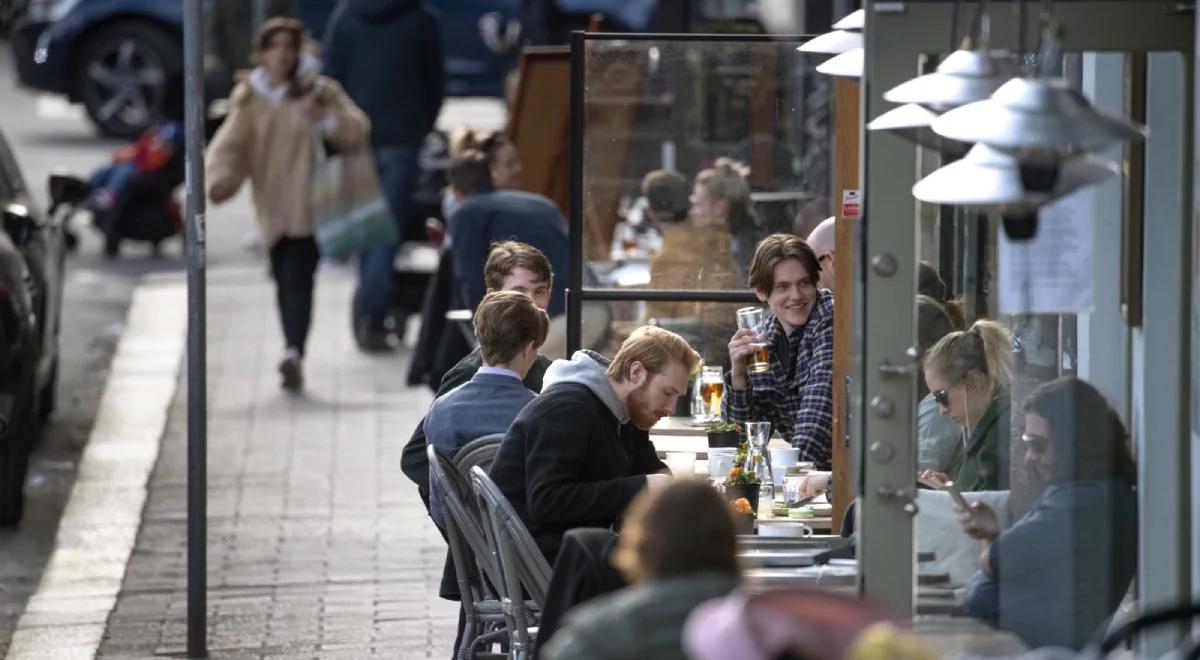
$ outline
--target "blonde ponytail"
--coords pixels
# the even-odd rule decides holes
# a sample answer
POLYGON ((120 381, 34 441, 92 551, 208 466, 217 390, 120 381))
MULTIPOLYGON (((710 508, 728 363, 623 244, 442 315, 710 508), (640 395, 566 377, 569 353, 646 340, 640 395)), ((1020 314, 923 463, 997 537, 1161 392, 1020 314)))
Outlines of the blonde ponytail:
POLYGON ((978 372, 986 377, 989 386, 995 390, 1006 390, 1011 386, 1013 369, 1011 352, 1012 348, 1011 335, 1002 324, 988 320, 978 320, 966 331, 953 332, 940 339, 926 354, 923 361, 925 366, 934 370, 950 383, 958 384, 972 371, 978 372))

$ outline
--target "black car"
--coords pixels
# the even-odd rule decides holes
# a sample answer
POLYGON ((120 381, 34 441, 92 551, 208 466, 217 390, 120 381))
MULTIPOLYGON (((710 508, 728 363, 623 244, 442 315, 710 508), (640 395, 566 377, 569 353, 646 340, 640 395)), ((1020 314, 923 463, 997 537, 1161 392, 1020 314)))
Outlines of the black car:
MULTIPOLYGON (((61 212, 43 214, 36 208, 5 139, 0 134, 0 212, 4 229, 0 233, 0 526, 14 525, 20 520, 22 509, 22 490, 30 451, 40 431, 40 421, 54 409, 59 355, 58 341, 61 318, 65 247, 61 212)), ((52 195, 58 203, 77 198, 81 182, 70 177, 54 176, 51 182, 52 195)))

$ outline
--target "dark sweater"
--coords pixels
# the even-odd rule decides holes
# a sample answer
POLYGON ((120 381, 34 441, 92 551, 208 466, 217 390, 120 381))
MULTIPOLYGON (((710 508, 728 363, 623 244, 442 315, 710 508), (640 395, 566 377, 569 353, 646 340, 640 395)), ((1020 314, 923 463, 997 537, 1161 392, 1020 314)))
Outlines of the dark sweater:
POLYGON ((645 474, 665 471, 666 467, 658 458, 647 432, 629 423, 622 424, 607 405, 583 382, 550 382, 544 392, 524 408, 510 427, 490 471, 491 477, 513 506, 548 559, 554 560, 564 532, 577 527, 611 527, 616 523, 631 500, 646 484, 645 474))
POLYGON ((420 146, 434 125, 444 99, 445 77, 439 18, 419 0, 349 0, 339 4, 331 16, 324 40, 325 74, 341 83, 348 95, 372 121, 371 142, 374 146, 420 146))
POLYGON ((512 239, 531 245, 541 251, 550 263, 554 276, 552 296, 547 311, 553 317, 565 311, 565 289, 569 273, 569 245, 565 220, 553 203, 542 195, 510 190, 499 190, 472 195, 455 212, 450 226, 455 278, 469 309, 475 309, 486 291, 483 275, 483 267, 493 243, 512 239))
MULTIPOLYGON (((421 419, 402 453, 401 467, 404 474, 418 486, 418 493, 427 509, 429 509, 429 466, 426 453, 427 440, 424 428, 425 420, 421 419)), ((482 365, 481 351, 477 348, 461 360, 444 375, 438 388, 436 396, 440 397, 470 380, 482 365)), ((525 387, 534 392, 541 392, 544 376, 552 361, 540 355, 526 375, 523 381, 525 387)))

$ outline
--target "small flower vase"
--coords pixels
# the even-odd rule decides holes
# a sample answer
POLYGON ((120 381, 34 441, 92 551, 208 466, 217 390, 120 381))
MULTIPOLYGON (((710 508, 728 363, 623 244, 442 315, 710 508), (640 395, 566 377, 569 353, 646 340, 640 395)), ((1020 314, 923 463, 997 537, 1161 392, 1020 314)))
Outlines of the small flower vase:
POLYGON ((741 439, 741 435, 735 430, 728 431, 707 431, 708 447, 713 448, 721 448, 726 447, 735 448, 739 446, 741 439))

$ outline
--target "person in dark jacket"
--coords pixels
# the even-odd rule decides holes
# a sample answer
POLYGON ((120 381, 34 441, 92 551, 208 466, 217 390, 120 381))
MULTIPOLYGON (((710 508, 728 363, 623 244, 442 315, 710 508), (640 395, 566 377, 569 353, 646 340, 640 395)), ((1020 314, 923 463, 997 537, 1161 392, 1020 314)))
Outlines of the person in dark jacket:
MULTIPOLYGON (((530 296, 537 307, 543 309, 547 306, 554 277, 549 263, 543 254, 534 247, 514 241, 507 241, 494 245, 482 270, 489 291, 517 291, 530 296)), ((428 509, 430 504, 429 491, 429 467, 426 454, 427 439, 424 418, 417 426, 403 451, 401 465, 403 473, 417 485, 419 494, 428 509)), ((482 354, 478 346, 443 376, 437 391, 439 397, 471 380, 483 363, 482 354)), ((535 393, 542 390, 543 377, 552 361, 539 354, 523 378, 524 386, 535 393)))
MULTIPOLYGON (((424 239, 423 218, 411 217, 409 199, 418 175, 418 154, 425 138, 434 126, 445 95, 445 76, 439 17, 419 0, 349 0, 338 5, 330 19, 324 46, 326 75, 339 81, 352 99, 372 121, 371 141, 381 186, 403 238, 424 239)), ((361 349, 368 351, 389 350, 391 346, 385 320, 393 275, 393 263, 397 245, 380 245, 364 251, 360 257, 360 283, 354 299, 355 337, 361 349)))
MULTIPOLYGON (((480 271, 492 243, 505 240, 517 240, 533 246, 545 254, 553 269, 559 273, 568 273, 569 249, 566 221, 550 199, 537 194, 512 190, 496 190, 491 185, 490 164, 485 154, 469 149, 457 158, 451 167, 451 179, 469 170, 481 170, 477 179, 489 181, 489 185, 471 193, 456 211, 450 229, 454 274, 467 306, 473 310, 487 289, 480 271)), ((565 278, 555 282, 547 312, 553 317, 565 312, 565 278)))
POLYGON ((576 527, 613 527, 634 496, 649 484, 666 484, 672 479, 649 439, 649 429, 663 417, 672 414, 679 397, 686 394, 689 374, 696 368, 700 358, 682 337, 661 328, 645 325, 629 335, 611 362, 603 356, 587 350, 576 352, 570 360, 556 360, 547 371, 543 392, 521 412, 508 430, 489 473, 514 508, 549 561, 554 560, 565 532, 576 527))
POLYGON ((1021 439, 1025 447, 1025 461, 1047 486, 1026 514, 1009 529, 1000 531, 995 513, 985 504, 974 502, 968 511, 958 511, 966 534, 982 542, 980 568, 967 585, 963 603, 969 614, 1018 635, 1031 649, 1048 645, 1080 649, 1117 609, 1137 570, 1137 513, 1136 470, 1128 444, 1128 435, 1118 414, 1092 385, 1071 376, 1037 386, 1024 402, 1025 431, 1021 439))

